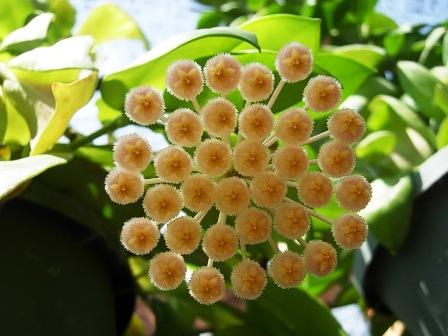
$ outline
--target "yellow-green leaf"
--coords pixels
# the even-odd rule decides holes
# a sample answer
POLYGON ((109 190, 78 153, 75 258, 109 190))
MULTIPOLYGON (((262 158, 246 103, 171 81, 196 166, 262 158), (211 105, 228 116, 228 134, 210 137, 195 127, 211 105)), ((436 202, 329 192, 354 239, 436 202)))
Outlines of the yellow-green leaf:
POLYGON ((373 45, 353 44, 336 48, 330 51, 335 54, 343 56, 354 60, 368 67, 372 68, 376 68, 379 63, 384 59, 385 55, 385 50, 382 48, 373 45))
POLYGON ((132 18, 117 6, 113 4, 103 4, 92 10, 77 32, 78 35, 89 35, 93 37, 97 44, 103 42, 110 40, 123 38, 124 39, 140 39, 148 50, 150 44, 137 24, 132 18))
POLYGON ((17 160, 0 162, 0 199, 3 198, 23 183, 29 180, 50 168, 54 166, 66 163, 66 159, 51 155, 36 155, 38 156, 29 157, 17 160))
POLYGON ((57 82, 53 83, 52 87, 52 91, 55 101, 55 107, 51 115, 38 115, 38 131, 36 136, 31 143, 31 155, 41 154, 51 148, 54 144, 64 132, 71 118, 76 111, 87 103, 92 96, 95 89, 97 78, 97 72, 92 71, 84 77, 78 80, 68 84, 57 82))

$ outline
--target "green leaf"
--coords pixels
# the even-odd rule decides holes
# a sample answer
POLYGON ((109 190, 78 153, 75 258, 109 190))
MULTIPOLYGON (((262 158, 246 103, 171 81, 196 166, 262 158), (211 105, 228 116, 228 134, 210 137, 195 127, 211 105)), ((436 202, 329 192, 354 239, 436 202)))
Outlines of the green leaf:
MULTIPOLYGON (((259 44, 262 49, 266 49, 276 51, 283 47, 287 43, 294 41, 299 42, 311 49, 313 53, 318 52, 320 41, 320 19, 309 18, 288 14, 275 14, 255 18, 245 22, 238 27, 239 28, 253 33, 257 36, 259 44)), ((240 46, 233 51, 244 50, 244 46, 240 46)))
POLYGON ((197 23, 197 28, 199 29, 210 28, 215 27, 220 25, 220 24, 223 20, 223 16, 220 12, 203 12, 200 17, 197 23))
POLYGON ((439 83, 435 85, 433 100, 434 104, 444 111, 447 116, 448 114, 448 86, 441 84, 443 83, 439 83))
POLYGON ((36 155, 38 156, 29 157, 17 160, 9 161, 0 161, 0 176, 3 176, 0 180, 0 199, 4 198, 8 194, 24 183, 48 169, 52 167, 66 163, 66 160, 52 155, 36 155))
POLYGON ((7 124, 7 116, 6 105, 4 100, 3 91, 2 87, 0 85, 0 144, 2 144, 6 132, 7 124))
POLYGON ((385 49, 372 45, 353 44, 335 48, 331 50, 332 53, 346 57, 358 62, 368 67, 375 69, 380 62, 384 59, 385 55, 385 49))
POLYGON ((88 102, 92 96, 95 90, 97 78, 97 72, 91 72, 83 78, 68 84, 57 82, 52 84, 52 91, 55 102, 54 110, 49 117, 47 110, 36 110, 38 122, 38 131, 36 136, 31 143, 31 155, 39 154, 49 150, 64 133, 73 114, 88 102))
POLYGON ((97 44, 107 41, 117 39, 134 39, 141 40, 147 50, 149 47, 149 43, 136 22, 128 15, 116 5, 107 3, 97 7, 90 12, 89 15, 82 24, 77 32, 77 35, 88 35, 92 36, 97 44))
POLYGON ((100 87, 102 96, 105 102, 113 108, 120 110, 122 109, 126 92, 131 88, 142 84, 151 85, 160 89, 164 88, 165 75, 167 67, 173 62, 179 59, 196 59, 217 54, 217 53, 231 50, 243 41, 248 43, 254 47, 259 48, 256 36, 252 34, 239 29, 227 28, 214 28, 210 29, 204 29, 178 35, 148 52, 141 58, 131 65, 123 69, 105 76, 100 87))
POLYGON ((0 13, 5 14, 0 21, 0 39, 4 39, 10 32, 23 26, 27 17, 34 11, 34 8, 31 1, 27 0, 2 0, 0 3, 0 13))
POLYGON ((422 64, 426 62, 427 58, 432 50, 439 40, 445 33, 446 29, 445 27, 436 27, 428 36, 425 41, 424 49, 423 50, 420 55, 418 62, 422 64))
POLYGON ((443 63, 446 65, 448 65, 448 31, 445 35, 443 39, 443 44, 442 42, 443 48, 442 55, 443 63))
POLYGON ((436 66, 430 70, 431 72, 439 81, 448 86, 448 67, 446 66, 436 66))
POLYGON ((439 127, 439 129, 437 135, 437 145, 439 149, 440 149, 448 145, 448 117, 446 117, 442 122, 439 127))
POLYGON ((419 164, 432 154, 432 148, 436 147, 435 137, 431 130, 421 121, 416 113, 406 105, 394 97, 385 95, 379 95, 372 100, 368 107, 371 113, 367 123, 369 129, 373 131, 379 131, 388 130, 392 132, 396 135, 398 141, 394 152, 400 156, 398 157, 392 155, 392 159, 400 159, 396 163, 403 169, 407 169, 419 164))
POLYGON ((20 55, 12 59, 8 62, 8 66, 13 69, 22 69, 36 71, 46 71, 58 69, 73 68, 93 68, 93 62, 91 58, 90 51, 93 45, 93 40, 91 37, 81 36, 64 39, 50 47, 42 47, 31 50, 20 55))
POLYGON ((361 215, 365 217, 369 225, 369 229, 375 236, 380 243, 394 253, 403 242, 409 227, 410 223, 412 208, 413 190, 411 177, 406 175, 396 180, 391 180, 377 179, 371 183, 372 189, 372 198, 367 207, 361 211, 361 215))
POLYGON ((374 70, 350 58, 329 53, 320 53, 315 56, 315 65, 316 65, 329 73, 340 81, 343 88, 343 98, 345 98, 356 92, 357 90, 366 79, 374 73, 374 70))
POLYGON ((376 12, 374 12, 369 18, 366 23, 369 29, 369 33, 372 35, 382 35, 398 27, 397 23, 389 17, 383 14, 376 12))
POLYGON ((249 320, 245 325, 251 325, 263 334, 272 335, 346 335, 341 327, 332 315, 329 310, 308 295, 300 289, 293 289, 287 290, 281 289, 271 283, 269 283, 261 296, 256 300, 248 302, 248 310, 249 320))
POLYGON ((435 86, 439 81, 424 67, 417 63, 409 61, 401 61, 397 63, 398 75, 399 80, 405 92, 411 96, 415 101, 421 113, 430 118, 434 118, 440 120, 443 116, 443 112, 436 106, 432 103, 432 99, 435 86))
POLYGON ((374 153, 390 154, 394 151, 397 141, 397 137, 393 132, 384 130, 386 131, 377 131, 369 134, 360 141, 356 146, 356 155, 361 158, 365 157, 374 153))
POLYGON ((51 13, 44 13, 35 17, 27 23, 27 25, 14 31, 4 38, 0 46, 0 51, 6 51, 14 53, 21 53, 27 50, 32 49, 36 47, 47 37, 48 29, 52 20, 56 17, 51 13))

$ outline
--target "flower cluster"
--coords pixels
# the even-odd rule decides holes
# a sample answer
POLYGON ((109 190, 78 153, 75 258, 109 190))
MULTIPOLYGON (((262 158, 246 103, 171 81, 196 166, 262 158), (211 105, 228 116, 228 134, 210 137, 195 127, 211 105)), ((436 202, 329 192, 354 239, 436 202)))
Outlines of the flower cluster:
POLYGON ((278 54, 274 65, 281 79, 274 89, 274 75, 267 66, 255 62, 242 66, 232 55, 222 54, 210 58, 203 69, 194 61, 182 60, 174 63, 167 69, 166 84, 169 92, 178 99, 191 102, 194 109, 182 108, 166 113, 162 95, 151 87, 140 87, 130 90, 125 99, 125 114, 140 126, 163 122, 170 145, 157 153, 153 153, 147 140, 135 133, 117 139, 114 148, 115 168, 106 176, 106 190, 112 201, 121 204, 137 202, 141 198, 146 217, 132 218, 124 224, 121 236, 122 245, 129 251, 138 255, 148 254, 157 244, 161 234, 168 250, 153 257, 150 263, 149 276, 154 285, 163 290, 176 289, 186 278, 186 265, 183 258, 200 247, 209 258, 207 265, 194 271, 188 282, 191 296, 200 303, 211 304, 221 299, 225 289, 225 279, 215 264, 241 254, 242 260, 234 267, 230 280, 233 290, 238 297, 251 300, 256 298, 263 292, 269 277, 282 289, 297 286, 307 274, 322 276, 332 271, 337 264, 337 250, 330 244, 320 240, 306 240, 312 216, 331 225, 334 240, 343 250, 358 249, 367 237, 367 224, 356 212, 367 206, 371 196, 371 187, 363 177, 352 173, 355 163, 355 155, 352 145, 361 139, 365 128, 364 118, 351 109, 337 109, 342 95, 341 85, 333 77, 318 75, 309 80, 303 92, 304 107, 291 107, 275 118, 271 110, 284 85, 307 79, 312 72, 313 56, 308 48, 294 42, 283 47, 278 54), (264 242, 271 244, 275 254, 266 267, 248 258, 245 246, 264 242), (347 212, 334 220, 324 217, 314 209, 327 205, 333 195, 347 212), (309 110, 317 112, 335 111, 328 120, 328 130, 313 136, 313 120, 310 116, 309 110), (280 251, 273 237, 273 231, 303 247, 300 254, 292 251, 280 251), (304 146, 325 138, 330 139, 321 146, 317 160, 310 160, 304 146), (247 103, 241 112, 226 96, 237 88, 247 103), (197 99, 205 84, 217 95, 201 107, 197 99), (220 212, 214 224, 206 229, 200 224, 213 206, 220 212), (150 163, 154 166, 157 177, 145 179, 142 173, 150 163), (297 197, 291 197, 295 189, 297 197), (195 213, 194 217, 184 213, 195 213))

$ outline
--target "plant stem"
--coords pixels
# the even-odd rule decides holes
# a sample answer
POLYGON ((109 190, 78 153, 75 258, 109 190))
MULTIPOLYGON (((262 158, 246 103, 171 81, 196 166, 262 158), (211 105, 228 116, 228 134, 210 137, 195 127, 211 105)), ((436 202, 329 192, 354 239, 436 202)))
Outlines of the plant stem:
POLYGON ((302 247, 306 247, 307 243, 303 238, 300 237, 295 240, 293 241, 296 242, 298 244, 304 246, 302 247))
POLYGON ((242 259, 245 260, 247 259, 246 249, 244 244, 240 242, 240 247, 242 259))
POLYGON ((203 210, 205 211, 201 211, 196 214, 193 219, 200 224, 201 222, 208 212, 208 210, 203 210))
POLYGON ((220 212, 218 217, 218 221, 217 222, 221 224, 226 224, 227 215, 222 212, 220 212))
POLYGON ((164 182, 165 181, 161 178, 151 178, 149 179, 145 179, 144 182, 145 185, 149 185, 156 184, 164 182))
POLYGON ((308 210, 311 216, 312 216, 330 225, 333 225, 333 221, 330 219, 309 208, 308 209, 308 210))
POLYGON ((74 150, 90 143, 97 138, 103 135, 111 132, 115 130, 128 124, 127 116, 123 115, 122 115, 104 126, 104 127, 86 136, 76 140, 71 143, 70 146, 71 149, 74 150))
POLYGON ((201 110, 201 108, 198 102, 196 97, 195 97, 191 99, 191 101, 197 113, 200 114, 201 110))
POLYGON ((330 130, 329 132, 328 130, 321 133, 309 138, 304 144, 309 144, 324 138, 330 135, 330 130))
POLYGON ((207 267, 213 267, 213 261, 210 257, 208 260, 207 267))
POLYGON ((268 147, 269 147, 275 143, 275 142, 279 140, 278 139, 275 135, 272 135, 270 136, 266 139, 265 140, 263 143, 265 145, 268 147))
POLYGON ((280 93, 286 82, 282 79, 281 79, 278 84, 273 93, 267 105, 268 108, 271 109, 278 97, 280 93))

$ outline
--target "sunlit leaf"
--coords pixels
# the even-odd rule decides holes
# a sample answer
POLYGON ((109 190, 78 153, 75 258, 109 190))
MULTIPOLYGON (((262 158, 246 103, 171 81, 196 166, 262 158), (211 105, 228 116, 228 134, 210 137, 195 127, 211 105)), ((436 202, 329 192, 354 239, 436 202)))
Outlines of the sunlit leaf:
POLYGON ((444 37, 443 40, 443 51, 442 55, 443 63, 446 65, 448 65, 448 32, 446 32, 444 37))
POLYGON ((392 251, 396 251, 403 242, 409 227, 411 215, 413 190, 411 178, 408 176, 404 176, 396 180, 389 180, 377 179, 371 183, 372 189, 372 198, 367 207, 361 211, 361 215, 365 217, 369 225, 369 229, 375 236, 380 243, 392 251))
POLYGON ((54 14, 50 13, 44 13, 37 16, 27 23, 27 25, 14 31, 4 38, 0 46, 0 51, 7 51, 15 53, 18 53, 35 48, 47 37, 48 29, 51 22, 54 18, 54 14))
POLYGON ((397 137, 393 132, 389 131, 378 131, 369 134, 362 139, 356 146, 356 153, 359 158, 363 158, 374 153, 391 154, 395 148, 397 141, 397 137))
POLYGON ((123 106, 125 94, 130 88, 144 84, 154 86, 160 89, 164 89, 164 83, 166 70, 169 65, 176 60, 185 58, 194 59, 200 58, 216 54, 220 52, 229 51, 239 44, 243 41, 259 49, 259 47, 256 36, 251 33, 239 29, 227 28, 213 28, 211 29, 204 29, 178 35, 148 52, 141 58, 132 64, 118 71, 105 76, 102 82, 101 89, 102 97, 106 103, 117 110, 121 110, 123 106))
POLYGON ((0 161, 0 176, 2 177, 0 180, 0 199, 4 198, 8 194, 14 190, 23 183, 31 179, 46 170, 57 165, 65 164, 66 160, 52 155, 38 155, 33 157, 29 157, 17 160, 9 161, 0 161))
POLYGON ((409 61, 401 61, 397 63, 398 77, 401 84, 406 93, 410 95, 415 101, 421 112, 428 117, 440 120, 443 116, 443 112, 432 103, 433 92, 438 80, 424 67, 417 63, 409 61))
POLYGON ((434 90, 434 94, 433 99, 434 104, 444 111, 447 116, 448 114, 448 86, 439 83, 435 86, 434 90))
MULTIPOLYGON (((287 43, 294 41, 299 42, 308 47, 315 53, 319 48, 320 40, 320 19, 308 18, 295 15, 285 14, 275 14, 255 18, 245 22, 239 26, 239 28, 256 34, 259 44, 262 49, 277 51, 287 43)), ((244 50, 244 46, 239 46, 235 50, 244 50)))
POLYGON ((149 42, 148 41, 134 19, 133 19, 116 5, 111 3, 107 3, 99 6, 92 10, 89 15, 81 25, 76 35, 88 35, 92 36, 97 44, 106 41, 116 39, 134 39, 141 40, 144 45, 148 50, 149 46, 149 42))
POLYGON ((383 60, 385 56, 385 52, 382 48, 372 45, 367 45, 355 44, 353 45, 348 45, 331 49, 332 53, 346 57, 354 60, 368 67, 376 68, 379 63, 383 60))
POLYGON ((74 113, 88 102, 92 96, 96 86, 97 76, 97 72, 91 72, 80 79, 74 82, 67 84, 57 82, 52 84, 52 90, 55 102, 54 110, 48 115, 46 110, 37 111, 38 127, 38 131, 36 136, 31 143, 31 155, 41 154, 51 148, 52 146, 64 132, 67 127, 70 120, 74 113))
POLYGON ((366 23, 369 29, 369 33, 372 35, 382 35, 398 27, 397 23, 394 20, 387 16, 381 13, 375 12, 368 18, 368 19, 366 23))
POLYGON ((426 62, 427 58, 432 50, 439 40, 444 34, 447 28, 443 27, 438 27, 434 29, 433 29, 426 39, 424 48, 419 58, 419 63, 423 64, 426 62))
POLYGON ((3 90, 1 86, 0 87, 0 144, 4 143, 3 142, 3 139, 6 131, 7 123, 7 115, 6 106, 3 95, 3 90))
POLYGON ((25 24, 26 19, 34 10, 32 2, 28 0, 2 0, 0 3, 0 12, 4 15, 0 21, 0 39, 2 39, 12 31, 21 27, 25 24))
POLYGON ((448 86, 448 67, 446 66, 436 66, 430 70, 431 72, 439 81, 448 86))
POLYGON ((439 129, 437 135, 437 145, 439 149, 440 149, 448 145, 448 117, 446 117, 442 122, 439 127, 439 129))
POLYGON ((8 67, 37 71, 44 71, 68 68, 93 68, 93 62, 90 55, 90 51, 93 45, 93 41, 92 37, 82 36, 65 39, 49 47, 42 47, 31 50, 20 55, 12 59, 8 62, 8 67))
POLYGON ((347 57, 342 56, 329 53, 321 53, 315 56, 315 65, 316 65, 329 73, 340 81, 343 88, 343 97, 347 97, 355 92, 368 77, 374 73, 374 70, 347 57))

